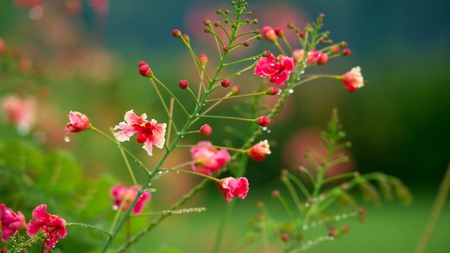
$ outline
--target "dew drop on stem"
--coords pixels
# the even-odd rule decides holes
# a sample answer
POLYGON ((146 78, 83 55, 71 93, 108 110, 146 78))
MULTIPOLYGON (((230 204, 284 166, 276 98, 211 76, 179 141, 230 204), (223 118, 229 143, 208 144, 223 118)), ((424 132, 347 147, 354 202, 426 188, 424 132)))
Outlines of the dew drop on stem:
POLYGON ((67 134, 64 138, 65 143, 66 142, 70 142, 70 138, 67 134))

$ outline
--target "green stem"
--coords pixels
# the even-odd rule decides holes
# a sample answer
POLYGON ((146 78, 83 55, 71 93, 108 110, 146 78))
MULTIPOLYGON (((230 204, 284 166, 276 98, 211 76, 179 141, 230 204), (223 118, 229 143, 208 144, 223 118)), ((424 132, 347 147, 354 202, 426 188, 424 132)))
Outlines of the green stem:
POLYGON ((220 146, 213 145, 211 146, 205 146, 199 145, 193 144, 195 145, 178 145, 175 147, 179 148, 183 148, 200 147, 211 148, 224 149, 233 151, 243 153, 247 152, 244 150, 235 148, 220 146))
POLYGON ((207 99, 206 101, 207 103, 211 102, 227 100, 231 99, 242 98, 257 96, 265 95, 266 93, 264 90, 263 92, 251 93, 250 94, 238 95, 228 97, 212 99, 207 99))
MULTIPOLYGON (((135 186, 138 187, 138 184, 136 180, 133 172, 130 165, 128 160, 123 149, 119 149, 121 154, 123 158, 130 175, 132 179, 135 186)), ((114 131, 111 127, 110 129, 113 134, 114 134, 114 131)), ((116 144, 120 144, 120 142, 116 140, 116 144)))
POLYGON ((230 204, 229 202, 227 205, 225 214, 224 214, 220 224, 219 228, 217 232, 216 238, 213 250, 214 253, 218 253, 220 249, 220 245, 222 240, 224 231, 225 231, 226 225, 230 219, 233 208, 236 201, 232 200, 230 204))
POLYGON ((430 217, 428 221, 421 237, 414 252, 416 253, 420 253, 424 252, 438 221, 445 203, 450 187, 450 164, 449 164, 443 179, 441 183, 431 212, 430 217))
POLYGON ((109 237, 111 237, 111 234, 105 230, 95 226, 88 224, 73 222, 69 222, 65 224, 67 225, 65 226, 78 226, 88 228, 99 231, 100 232, 108 236, 109 237))

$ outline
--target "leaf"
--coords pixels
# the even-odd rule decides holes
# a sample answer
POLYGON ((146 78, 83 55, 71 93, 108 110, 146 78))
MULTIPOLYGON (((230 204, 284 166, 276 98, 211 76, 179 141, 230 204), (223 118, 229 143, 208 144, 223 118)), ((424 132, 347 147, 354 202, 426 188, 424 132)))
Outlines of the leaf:
POLYGON ((393 191, 391 186, 386 177, 383 173, 379 173, 377 177, 377 182, 381 191, 381 192, 386 199, 391 200, 393 199, 393 191))
POLYGON ((39 170, 43 169, 44 163, 44 156, 40 150, 36 147, 30 143, 22 141, 9 141, 5 142, 0 151, 0 157, 3 161, 5 165, 12 168, 26 170, 24 169, 39 170))
POLYGON ((358 185, 363 195, 363 196, 366 200, 374 202, 376 205, 380 205, 381 203, 380 195, 375 187, 364 179, 365 180, 360 180, 358 185))
POLYGON ((408 188, 404 185, 400 179, 395 178, 395 179, 393 182, 393 184, 396 195, 400 200, 403 204, 409 204, 412 200, 412 196, 408 188))

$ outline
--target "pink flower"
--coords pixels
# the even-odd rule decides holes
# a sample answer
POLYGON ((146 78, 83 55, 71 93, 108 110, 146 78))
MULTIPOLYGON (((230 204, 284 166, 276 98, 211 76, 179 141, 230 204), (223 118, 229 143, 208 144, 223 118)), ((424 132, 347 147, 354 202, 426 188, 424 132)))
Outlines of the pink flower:
MULTIPOLYGON (((122 211, 126 211, 137 196, 137 189, 134 185, 128 188, 119 184, 111 189, 110 192, 111 195, 114 199, 114 205, 113 207, 116 211, 122 204, 122 211)), ((132 210, 133 214, 140 214, 146 202, 151 198, 151 194, 148 192, 144 192, 139 198, 136 204, 132 210)))
POLYGON ((32 98, 29 97, 25 98, 21 98, 15 95, 9 95, 3 98, 2 105, 2 113, 4 116, 5 120, 17 126, 19 133, 23 134, 27 134, 30 130, 30 128, 34 125, 36 118, 36 101, 32 98))
POLYGON ((165 141, 164 137, 167 125, 165 123, 161 124, 157 124, 157 121, 153 119, 150 121, 146 120, 147 116, 144 112, 139 118, 132 109, 126 113, 124 118, 126 122, 122 122, 115 126, 114 130, 122 130, 115 133, 117 140, 121 142, 128 141, 130 137, 137 133, 137 142, 144 143, 143 149, 145 149, 150 157, 152 155, 152 144, 159 148, 163 148, 165 141))
POLYGON ((278 62, 275 61, 275 56, 272 54, 267 57, 262 57, 258 60, 254 69, 254 74, 264 78, 269 77, 269 81, 277 85, 282 85, 289 80, 290 76, 289 74, 294 71, 294 62, 292 58, 281 55, 277 57, 278 62))
POLYGON ((260 161, 264 160, 267 154, 271 154, 271 152, 269 148, 270 147, 267 140, 263 140, 265 141, 261 141, 250 148, 247 152, 248 156, 254 160, 256 161, 260 161))
POLYGON ((231 201, 233 197, 238 197, 242 199, 244 199, 246 196, 248 192, 249 188, 249 184, 247 178, 243 177, 239 178, 228 177, 220 180, 220 189, 221 191, 224 195, 228 203, 229 202, 231 201))
POLYGON ((2 231, 3 239, 4 241, 8 241, 9 237, 15 233, 17 231, 22 229, 26 227, 25 217, 24 216, 20 211, 17 213, 14 212, 3 204, 1 204, 0 207, 0 224, 2 231))
POLYGON ((75 132, 80 132, 91 128, 90 122, 88 117, 80 112, 76 112, 70 111, 69 116, 68 114, 70 122, 67 124, 65 129, 66 133, 65 139, 67 142, 70 141, 69 137, 69 133, 72 132, 77 133, 75 132))
MULTIPOLYGON (((218 150, 214 147, 210 147, 212 146, 211 142, 207 141, 202 141, 197 144, 197 147, 192 147, 190 150, 194 163, 192 167, 193 171, 207 175, 210 175, 216 171, 220 168, 230 160, 230 155, 227 150, 224 149, 218 150)), ((224 167, 223 170, 227 170, 224 167)))
POLYGON ((45 233, 46 237, 44 241, 45 248, 44 253, 49 252, 57 243, 59 238, 65 238, 67 234, 66 225, 66 221, 60 217, 55 215, 50 214, 46 212, 47 204, 42 204, 33 209, 32 216, 36 221, 31 220, 27 225, 26 232, 28 236, 32 237, 40 231, 40 230, 45 233))
MULTIPOLYGON (((313 49, 308 53, 308 57, 306 59, 306 63, 316 63, 319 65, 324 65, 328 60, 328 55, 325 53, 321 51, 317 51, 313 49)), ((293 58, 294 58, 296 62, 300 62, 303 60, 305 52, 303 49, 297 49, 293 51, 293 58)))
POLYGON ((360 88, 364 86, 364 82, 360 67, 354 67, 348 72, 344 74, 341 78, 342 82, 343 82, 344 86, 348 91, 353 92, 360 88))

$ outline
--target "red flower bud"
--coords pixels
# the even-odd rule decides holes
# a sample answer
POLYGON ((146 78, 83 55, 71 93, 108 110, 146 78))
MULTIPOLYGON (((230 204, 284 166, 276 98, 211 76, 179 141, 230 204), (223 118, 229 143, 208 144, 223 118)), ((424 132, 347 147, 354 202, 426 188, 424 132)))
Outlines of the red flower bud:
POLYGON ((270 88, 267 90, 266 90, 265 94, 268 95, 278 95, 280 93, 280 89, 276 87, 272 87, 270 88))
POLYGON ((270 121, 269 117, 265 116, 262 116, 258 118, 257 117, 256 122, 257 124, 263 127, 265 127, 269 125, 270 125, 270 121))
POLYGON ((337 46, 332 46, 330 50, 330 53, 335 54, 339 52, 340 50, 340 46, 335 45, 337 46))
POLYGON ((340 43, 340 45, 342 48, 346 48, 348 46, 347 42, 343 41, 340 43))
POLYGON ((281 240, 286 243, 287 242, 288 242, 290 238, 288 234, 287 233, 283 233, 281 236, 281 240))
POLYGON ((204 136, 208 136, 212 134, 212 130, 211 126, 210 126, 207 124, 206 124, 200 127, 200 133, 204 136))
POLYGON ((221 81, 222 88, 223 87, 229 87, 230 83, 229 79, 225 79, 221 81))
POLYGON ((177 38, 181 38, 182 35, 180 30, 176 29, 175 28, 172 32, 172 35, 177 38))
POLYGON ((273 190, 271 194, 273 198, 274 197, 279 197, 280 196, 280 192, 277 190, 273 190))
POLYGON ((303 31, 302 30, 299 34, 300 39, 301 38, 305 38, 305 32, 303 31))
POLYGON ((186 89, 188 86, 188 81, 186 80, 180 80, 179 85, 180 88, 182 89, 186 89))
POLYGON ((190 38, 187 34, 183 34, 182 36, 185 41, 189 43, 190 42, 190 38))
POLYGON ((205 66, 208 62, 208 57, 204 54, 200 54, 198 58, 199 61, 202 66, 205 66))
POLYGON ((342 55, 347 56, 351 54, 351 50, 349 49, 344 49, 342 53, 342 55))
POLYGON ((247 40, 243 42, 243 44, 246 48, 247 47, 250 45, 249 40, 248 42, 247 40))
POLYGON ((211 21, 207 19, 205 19, 203 23, 205 23, 203 24, 207 26, 211 25, 211 21))
POLYGON ((147 64, 143 65, 139 67, 139 72, 142 76, 147 77, 152 77, 153 75, 152 71, 147 64))
POLYGON ((322 53, 317 60, 317 65, 323 65, 327 63, 329 58, 328 54, 324 53, 322 53))
POLYGON ((328 230, 328 236, 332 237, 336 236, 336 232, 334 230, 330 230, 329 232, 328 230))
POLYGON ((277 38, 277 36, 274 29, 273 28, 269 26, 265 26, 263 29, 262 33, 264 38, 270 42, 275 42, 277 38))
POLYGON ((276 29, 275 27, 275 31, 274 29, 276 35, 281 38, 282 37, 284 36, 284 32, 282 28, 278 27, 276 29))

